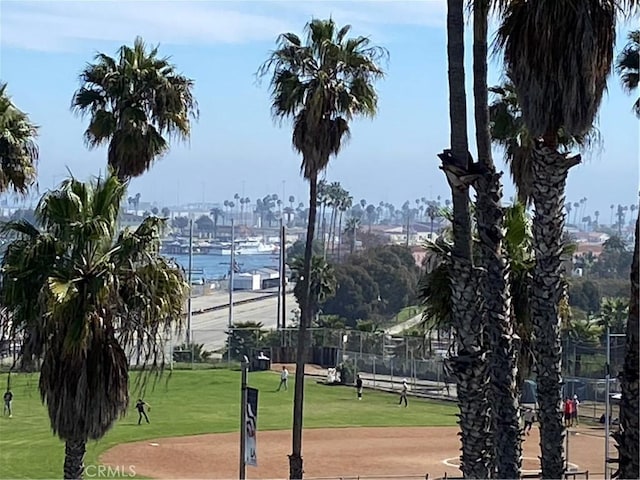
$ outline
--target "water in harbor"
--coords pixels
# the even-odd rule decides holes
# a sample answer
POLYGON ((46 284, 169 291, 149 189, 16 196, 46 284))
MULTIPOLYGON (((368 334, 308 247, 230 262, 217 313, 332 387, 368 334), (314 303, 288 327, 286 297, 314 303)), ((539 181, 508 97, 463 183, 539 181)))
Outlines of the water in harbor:
MULTIPOLYGON (((192 260, 192 264, 194 272, 193 279, 203 277, 207 281, 223 279, 229 273, 230 263, 230 255, 193 255, 192 260)), ((250 272, 262 268, 266 268, 278 270, 278 263, 279 259, 278 255, 236 255, 236 260, 241 272, 250 272)), ((174 254, 175 255, 164 255, 175 260, 187 271, 189 263, 189 255, 174 254)))

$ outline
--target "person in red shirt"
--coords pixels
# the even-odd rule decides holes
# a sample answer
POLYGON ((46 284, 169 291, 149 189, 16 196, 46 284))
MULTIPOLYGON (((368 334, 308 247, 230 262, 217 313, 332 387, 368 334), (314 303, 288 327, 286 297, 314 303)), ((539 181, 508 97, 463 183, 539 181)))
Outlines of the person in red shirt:
POLYGON ((573 403, 569 397, 567 397, 564 402, 564 411, 565 423, 565 427, 569 427, 571 423, 572 417, 572 412, 574 407, 573 403))

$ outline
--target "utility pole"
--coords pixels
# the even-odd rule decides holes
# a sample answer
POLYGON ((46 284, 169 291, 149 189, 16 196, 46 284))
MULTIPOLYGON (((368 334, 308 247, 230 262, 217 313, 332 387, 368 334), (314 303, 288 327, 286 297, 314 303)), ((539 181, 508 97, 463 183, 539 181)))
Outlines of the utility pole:
POLYGON ((188 280, 189 288, 187 320, 187 344, 190 344, 192 341, 192 273, 193 251, 193 219, 189 219, 189 249, 188 272, 188 280))
MULTIPOLYGON (((228 321, 229 335, 233 336, 234 314, 233 294, 234 288, 235 255, 235 239, 234 220, 231 216, 231 239, 230 262, 229 287, 229 314, 228 321)), ((228 351, 228 360, 231 364, 231 343, 229 340, 228 351)))
POLYGON ((286 228, 283 224, 281 227, 280 252, 281 250, 280 262, 281 276, 280 278, 282 294, 282 298, 281 302, 282 306, 281 325, 283 329, 286 328, 286 287, 287 283, 286 270, 286 228))
MULTIPOLYGON (((282 239, 280 239, 279 263, 278 268, 279 273, 278 286, 277 308, 276 317, 277 322, 276 327, 279 331, 281 324, 281 307, 283 292, 283 284, 282 279, 284 274, 282 261, 283 251, 284 247, 282 243, 282 239)), ((281 216, 280 221, 280 231, 283 227, 283 219, 281 216)))
POLYGON ((246 428, 247 392, 247 377, 249 362, 247 356, 244 356, 241 365, 241 396, 240 429, 240 441, 239 476, 239 480, 245 480, 246 476, 246 464, 245 460, 246 450, 246 428))

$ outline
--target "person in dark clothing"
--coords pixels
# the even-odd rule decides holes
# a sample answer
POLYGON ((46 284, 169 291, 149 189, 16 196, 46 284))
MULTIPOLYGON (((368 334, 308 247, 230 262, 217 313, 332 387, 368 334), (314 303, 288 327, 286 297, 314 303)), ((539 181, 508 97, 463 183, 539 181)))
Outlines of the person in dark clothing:
POLYGON ((4 403, 3 414, 4 416, 7 412, 10 419, 11 417, 12 419, 12 412, 11 405, 13 397, 11 390, 7 389, 3 397, 4 403))
POLYGON ((400 400, 398 406, 398 407, 402 406, 403 401, 406 408, 408 405, 407 396, 408 388, 407 381, 408 380, 404 379, 402 385, 402 387, 400 395, 400 400))
POLYGON ((145 406, 149 407, 149 411, 151 406, 145 402, 141 399, 138 399, 137 403, 136 404, 136 408, 139 414, 138 425, 140 425, 143 417, 143 415, 145 419, 147 424, 150 424, 149 419, 145 411, 145 406))
POLYGON ((360 376, 358 375, 357 374, 356 384, 358 400, 362 400, 363 386, 363 382, 360 376))

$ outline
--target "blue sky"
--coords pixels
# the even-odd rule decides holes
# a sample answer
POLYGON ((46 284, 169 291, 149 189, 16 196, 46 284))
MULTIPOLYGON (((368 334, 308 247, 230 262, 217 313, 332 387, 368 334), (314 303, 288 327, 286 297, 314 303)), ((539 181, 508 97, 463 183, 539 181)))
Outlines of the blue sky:
MULTIPOLYGON (((393 1, 245 1, 197 2, 47 1, 3 0, 0 4, 0 80, 7 82, 14 101, 40 125, 40 190, 47 189, 60 182, 68 169, 81 179, 105 169, 106 151, 87 151, 82 136, 87 121, 73 116, 68 109, 72 95, 78 85, 77 74, 98 50, 113 55, 120 44, 131 43, 137 34, 150 43, 161 43, 161 53, 168 55, 183 73, 194 79, 201 113, 188 144, 176 144, 145 176, 132 182, 131 191, 141 193, 143 200, 153 200, 162 205, 198 201, 222 201, 242 192, 253 199, 273 192, 307 199, 306 187, 299 175, 299 158, 290 147, 290 126, 274 124, 270 116, 267 85, 256 85, 253 74, 273 47, 277 34, 286 31, 299 32, 310 17, 332 17, 340 24, 351 23, 355 34, 366 34, 391 52, 387 78, 379 84, 380 110, 377 119, 354 122, 351 141, 327 171, 327 179, 340 181, 357 200, 364 198, 371 202, 388 201, 398 204, 421 197, 449 197, 449 191, 435 155, 449 144, 446 65, 445 0, 393 1)), ((588 214, 599 208, 602 220, 608 222, 610 203, 629 204, 638 200, 639 121, 631 114, 632 99, 624 94, 613 76, 598 119, 605 146, 585 158, 584 164, 570 171, 567 198, 573 201, 588 197, 588 214)), ((500 80, 500 68, 493 64, 490 75, 492 84, 500 80)), ((622 46, 629 24, 620 26, 622 46)), ((514 194, 506 176, 506 197, 514 194)), ((473 126, 470 122, 470 138, 473 146, 473 126)), ((502 167, 499 151, 495 158, 502 167)), ((470 57, 466 73, 471 73, 470 57)), ((472 98, 468 89, 469 109, 472 98)))

